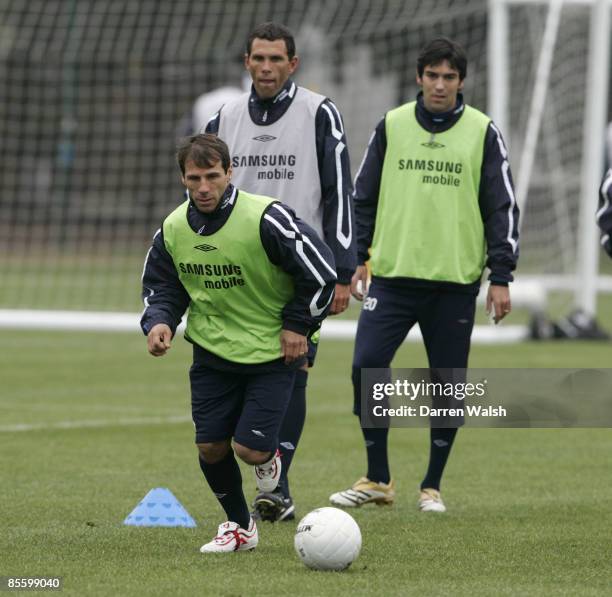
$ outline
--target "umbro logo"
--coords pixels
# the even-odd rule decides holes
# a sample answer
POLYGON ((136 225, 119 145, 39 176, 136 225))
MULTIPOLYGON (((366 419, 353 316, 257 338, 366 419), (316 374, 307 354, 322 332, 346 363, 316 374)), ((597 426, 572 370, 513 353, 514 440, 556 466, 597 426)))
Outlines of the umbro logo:
POLYGON ((202 244, 194 247, 196 249, 206 252, 210 251, 215 250, 218 248, 207 244, 202 244))
POLYGON ((423 146, 432 149, 436 149, 446 147, 443 144, 432 141, 429 142, 420 144, 423 146))
POLYGON ((276 137, 269 135, 265 135, 265 134, 253 138, 253 140, 259 141, 262 142, 266 142, 277 139, 276 138, 276 137))

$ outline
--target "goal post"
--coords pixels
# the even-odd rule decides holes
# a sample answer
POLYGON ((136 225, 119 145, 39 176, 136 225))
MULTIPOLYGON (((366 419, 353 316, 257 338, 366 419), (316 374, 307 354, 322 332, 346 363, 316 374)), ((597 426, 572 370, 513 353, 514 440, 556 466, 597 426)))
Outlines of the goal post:
POLYGON ((597 291, 610 289, 610 280, 599 277, 599 256, 598 231, 595 220, 599 184, 603 175, 605 136, 607 121, 610 59, 610 0, 489 0, 490 23, 488 32, 489 68, 488 101, 492 118, 504 128, 514 158, 517 193, 527 244, 526 251, 537 252, 538 248, 530 232, 530 226, 544 224, 537 215, 538 206, 532 206, 533 201, 547 205, 554 218, 557 231, 555 240, 544 238, 545 243, 553 243, 559 267, 536 273, 546 288, 552 290, 573 290, 574 306, 593 316, 596 312, 597 291), (530 96, 517 100, 530 106, 526 117, 516 106, 516 86, 512 83, 520 76, 533 79, 532 85, 522 87, 530 91, 530 96), (526 53, 517 47, 517 43, 531 47, 528 65, 520 64, 520 57, 526 53), (563 68, 563 60, 569 61, 569 68, 563 68))
POLYGON ((597 291, 596 282, 600 252, 598 239, 599 235, 594 216, 598 203, 598 191, 604 166, 605 133, 607 125, 607 109, 609 86, 610 60, 610 0, 595 0, 591 12, 589 60, 587 75, 587 102, 584 126, 582 182, 581 187, 581 207, 579 225, 578 282, 576 296, 577 305, 587 313, 594 314, 596 310, 596 299, 597 291))

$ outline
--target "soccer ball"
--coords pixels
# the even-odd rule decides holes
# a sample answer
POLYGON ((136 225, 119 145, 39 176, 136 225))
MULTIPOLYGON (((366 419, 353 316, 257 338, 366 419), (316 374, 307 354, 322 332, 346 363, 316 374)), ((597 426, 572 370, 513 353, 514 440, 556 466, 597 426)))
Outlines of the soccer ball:
POLYGON ((349 567, 359 554, 362 542, 360 529, 355 520, 347 513, 340 509, 329 507, 323 507, 310 512, 299 522, 295 536, 294 543, 297 554, 307 567, 317 570, 343 570, 349 567))

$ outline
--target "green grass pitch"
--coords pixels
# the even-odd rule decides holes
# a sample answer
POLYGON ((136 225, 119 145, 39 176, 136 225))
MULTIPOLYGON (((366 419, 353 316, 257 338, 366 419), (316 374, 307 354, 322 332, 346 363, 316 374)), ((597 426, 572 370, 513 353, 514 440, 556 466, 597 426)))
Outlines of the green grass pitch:
MULTIPOLYGON (((256 552, 204 557, 197 548, 212 537, 224 515, 205 483, 197 465, 191 422, 147 424, 145 418, 189 417, 188 371, 190 346, 179 337, 167 357, 154 359, 146 354, 144 337, 135 334, 41 333, 5 331, 1 361, 0 412, 0 520, 0 576, 62 576, 66 595, 486 595, 609 595, 612 584, 611 540, 612 482, 610 471, 612 436, 607 429, 530 430, 470 429, 460 430, 442 487, 449 513, 427 516, 416 511, 416 489, 426 465, 427 430, 392 429, 390 458, 399 493, 394 507, 365 507, 353 513, 364 535, 361 556, 347 572, 339 573, 312 572, 303 567, 293 550, 294 523, 260 524, 260 544, 256 552), (169 487, 198 523, 197 529, 129 528, 121 522, 150 488, 169 487), (26 431, 8 431, 18 425, 29 425, 26 431), (75 422, 75 428, 58 428, 66 422, 75 422)), ((352 343, 323 341, 309 384, 308 418, 301 446, 292 471, 292 486, 299 516, 326 503, 330 493, 347 486, 364 473, 365 459, 357 421, 351 413, 350 363, 352 343)), ((473 367, 610 367, 610 344, 567 342, 472 348, 473 367)), ((405 344, 394 364, 401 366, 425 366, 422 348, 405 344)), ((244 467, 245 490, 250 500, 255 492, 251 471, 244 467)))

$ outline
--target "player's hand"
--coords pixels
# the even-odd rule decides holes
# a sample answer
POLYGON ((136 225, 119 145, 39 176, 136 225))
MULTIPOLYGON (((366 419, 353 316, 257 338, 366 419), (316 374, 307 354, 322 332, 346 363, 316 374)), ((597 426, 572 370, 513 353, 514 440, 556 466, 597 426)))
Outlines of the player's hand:
POLYGON ((289 330, 282 329, 280 338, 282 355, 285 359, 285 364, 288 364, 302 357, 306 356, 308 349, 307 338, 305 336, 289 330))
POLYGON ((367 287, 367 269, 365 265, 358 265, 356 270, 352 277, 351 284, 351 293, 357 300, 362 301, 366 293, 367 287))
POLYGON ((495 324, 499 323, 505 316, 511 312, 512 308, 511 304, 509 288, 506 286, 490 285, 488 289, 486 300, 486 311, 488 315, 493 314, 493 319, 495 324))
POLYGON ((147 337, 147 347, 150 354, 157 357, 165 355, 167 351, 171 348, 172 333, 170 327, 166 324, 161 323, 155 325, 150 331, 147 337))
POLYGON ((330 310, 330 315, 334 315, 339 314, 346 310, 349 304, 350 297, 351 293, 351 286, 347 284, 336 284, 335 289, 335 293, 330 310))

